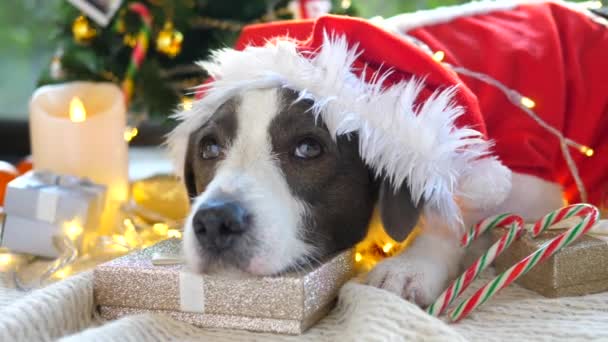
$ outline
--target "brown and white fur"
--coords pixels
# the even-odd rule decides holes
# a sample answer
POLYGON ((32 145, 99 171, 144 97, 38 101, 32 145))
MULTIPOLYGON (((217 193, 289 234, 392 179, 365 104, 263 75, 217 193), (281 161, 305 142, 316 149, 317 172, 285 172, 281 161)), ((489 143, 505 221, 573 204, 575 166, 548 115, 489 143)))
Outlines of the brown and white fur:
MULTIPOLYGON (((438 219, 424 215, 424 202, 414 205, 406 182, 397 192, 390 190, 389 180, 369 169, 359 154, 358 135, 354 133, 333 137, 320 117, 310 113, 313 102, 284 87, 264 87, 257 89, 246 89, 234 94, 214 111, 207 121, 189 132, 184 159, 184 181, 193 200, 191 213, 186 222, 184 237, 184 252, 189 267, 196 272, 224 271, 260 275, 272 275, 307 267, 340 250, 353 246, 365 236, 372 212, 377 205, 386 228, 406 234, 417 222, 423 226, 423 232, 405 252, 380 263, 368 274, 368 284, 388 290, 421 306, 429 305, 460 270, 465 259, 464 252, 459 246, 459 233, 438 219)), ((465 227, 486 216, 502 212, 518 212, 527 219, 534 219, 550 210, 562 206, 560 187, 530 176, 513 173, 511 192, 500 205, 485 209, 467 209, 465 204, 460 206, 465 227)))

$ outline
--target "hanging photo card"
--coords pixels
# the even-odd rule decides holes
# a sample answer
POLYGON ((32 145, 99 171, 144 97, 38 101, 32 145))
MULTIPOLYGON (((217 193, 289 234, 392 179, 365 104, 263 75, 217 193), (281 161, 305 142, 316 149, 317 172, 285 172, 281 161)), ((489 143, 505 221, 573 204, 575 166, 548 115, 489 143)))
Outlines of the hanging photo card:
POLYGON ((111 20, 116 12, 121 6, 123 0, 68 0, 70 3, 80 10, 87 16, 93 20, 99 25, 106 27, 111 20))

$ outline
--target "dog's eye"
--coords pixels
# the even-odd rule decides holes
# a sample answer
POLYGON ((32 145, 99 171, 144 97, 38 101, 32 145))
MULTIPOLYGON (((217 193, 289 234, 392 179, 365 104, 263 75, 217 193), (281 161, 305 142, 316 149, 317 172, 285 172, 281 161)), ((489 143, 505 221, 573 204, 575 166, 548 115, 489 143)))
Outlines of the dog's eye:
POLYGON ((314 139, 310 138, 306 138, 297 143, 293 154, 297 157, 303 159, 312 159, 317 157, 321 155, 323 151, 322 147, 320 143, 314 139))
POLYGON ((200 153, 202 158, 206 160, 217 159, 222 153, 222 148, 217 142, 214 138, 205 138, 201 141, 200 148, 200 153))

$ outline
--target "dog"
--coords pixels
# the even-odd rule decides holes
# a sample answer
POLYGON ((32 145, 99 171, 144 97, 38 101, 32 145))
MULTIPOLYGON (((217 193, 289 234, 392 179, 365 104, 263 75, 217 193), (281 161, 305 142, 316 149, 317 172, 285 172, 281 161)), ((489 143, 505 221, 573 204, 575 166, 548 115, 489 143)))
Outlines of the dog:
MULTIPOLYGON (((424 95, 425 87, 438 81, 429 75, 424 83, 410 78, 391 80, 400 70, 400 55, 384 60, 393 70, 383 73, 382 65, 372 73, 364 74, 375 55, 374 46, 398 46, 408 53, 421 55, 420 49, 399 37, 383 28, 360 19, 325 17, 313 22, 267 25, 245 29, 241 50, 224 49, 203 65, 214 79, 191 110, 176 115, 181 123, 169 136, 168 143, 193 204, 185 225, 183 247, 188 266, 195 272, 233 272, 259 276, 274 275, 310 268, 328 256, 358 244, 366 235, 373 210, 379 210, 384 229, 396 240, 403 240, 417 224, 423 231, 404 252, 379 263, 367 276, 367 283, 392 292, 420 306, 429 306, 466 264, 465 250, 458 243, 465 228, 488 216, 505 212, 517 213, 529 222, 564 205, 564 184, 511 163, 507 154, 504 165, 491 151, 494 137, 497 149, 518 149, 518 145, 504 146, 493 125, 488 124, 487 140, 482 129, 455 125, 465 114, 478 108, 477 98, 467 91, 481 89, 476 80, 466 83, 470 88, 431 88, 430 95, 424 95), (274 41, 267 39, 288 31, 293 38, 274 41), (332 38, 327 32, 327 27, 344 30, 332 38), (397 111, 395 116, 379 117, 372 112, 386 112, 397 111), (306 41, 310 50, 298 50, 298 41, 306 41), (402 111, 411 111, 406 123, 400 123, 402 111), (365 66, 353 72, 361 59, 366 59, 365 66)), ((436 12, 441 23, 476 15, 504 15, 503 11, 537 12, 546 6, 555 11, 555 3, 528 5, 499 3, 499 5, 471 5, 449 12, 436 12)), ((493 103, 482 102, 480 115, 490 124, 496 108, 507 108, 514 113, 521 109, 492 94, 493 103)), ((438 69, 440 84, 462 84, 461 80, 426 57, 419 57, 422 62, 411 62, 438 69)), ((426 12, 420 16, 425 26, 435 17, 426 12)), ((488 246, 483 239, 469 257, 488 246)), ((579 12, 573 14, 579 20, 586 20, 579 12)), ((559 11, 568 14, 569 8, 558 7, 559 11)), ((606 141, 596 139, 593 143, 601 145, 606 141)))

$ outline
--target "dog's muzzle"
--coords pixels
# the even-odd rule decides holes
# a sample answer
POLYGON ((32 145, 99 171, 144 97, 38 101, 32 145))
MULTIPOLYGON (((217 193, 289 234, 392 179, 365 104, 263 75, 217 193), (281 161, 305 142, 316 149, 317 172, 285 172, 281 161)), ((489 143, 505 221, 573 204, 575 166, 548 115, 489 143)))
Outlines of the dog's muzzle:
POLYGON ((216 254, 220 254, 224 251, 231 249, 235 244, 247 231, 251 225, 251 216, 241 203, 233 200, 218 200, 220 199, 206 202, 200 206, 193 218, 192 223, 193 230, 196 237, 202 247, 209 252, 216 254))

